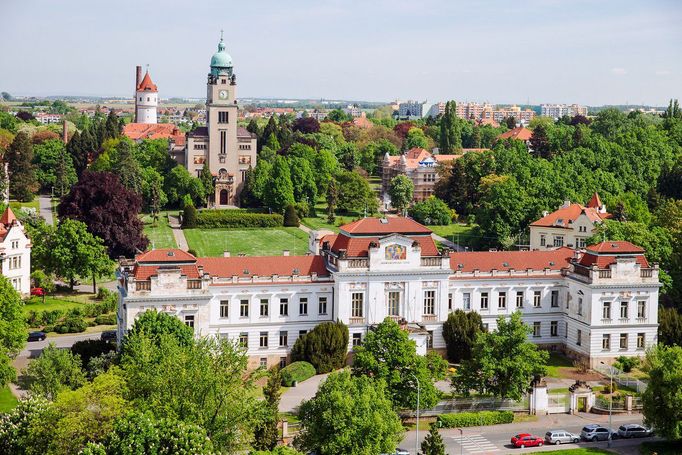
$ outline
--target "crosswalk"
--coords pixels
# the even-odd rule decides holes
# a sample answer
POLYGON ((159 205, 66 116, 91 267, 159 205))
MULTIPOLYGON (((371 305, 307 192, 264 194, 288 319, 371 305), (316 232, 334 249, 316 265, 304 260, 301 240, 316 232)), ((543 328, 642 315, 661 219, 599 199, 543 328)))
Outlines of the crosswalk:
POLYGON ((483 454, 499 452, 501 450, 482 435, 466 435, 461 438, 458 436, 453 436, 452 438, 456 443, 461 445, 466 453, 471 454, 483 454))

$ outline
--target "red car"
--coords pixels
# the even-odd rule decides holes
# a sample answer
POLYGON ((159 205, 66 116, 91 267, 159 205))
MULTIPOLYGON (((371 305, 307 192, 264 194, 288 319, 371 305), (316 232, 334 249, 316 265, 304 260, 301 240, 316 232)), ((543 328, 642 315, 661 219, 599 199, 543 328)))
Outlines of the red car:
POLYGON ((538 436, 526 433, 516 435, 511 438, 511 442, 515 447, 520 448, 531 447, 538 446, 539 447, 544 445, 544 439, 538 436))
POLYGON ((37 287, 31 289, 30 294, 33 296, 45 296, 46 294, 46 293, 43 288, 37 287))

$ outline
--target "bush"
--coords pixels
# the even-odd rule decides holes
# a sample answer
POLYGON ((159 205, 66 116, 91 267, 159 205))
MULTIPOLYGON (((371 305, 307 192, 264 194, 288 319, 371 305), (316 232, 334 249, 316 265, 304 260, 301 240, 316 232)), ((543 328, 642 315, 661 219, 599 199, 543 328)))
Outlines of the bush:
POLYGON ((422 201, 415 203, 408 211, 410 217, 423 224, 434 225, 449 225, 452 220, 457 215, 443 201, 431 195, 430 197, 422 201))
POLYGON ((299 219, 294 206, 291 204, 286 207, 284 215, 284 226, 291 227, 297 227, 299 224, 299 219))
POLYGON ((232 209, 224 210, 203 210, 197 213, 196 227, 203 228, 262 228, 279 227, 283 225, 283 216, 279 214, 271 214, 255 213, 232 209))
POLYGON ((87 368, 91 359, 115 350, 116 348, 115 344, 110 342, 98 339, 86 340, 78 341, 72 345, 71 350, 72 354, 79 356, 84 367, 87 368))
POLYGON ((31 310, 27 314, 25 319, 26 323, 29 327, 36 327, 40 324, 41 320, 41 315, 35 311, 31 310))
POLYGON ((324 322, 317 325, 313 330, 297 339, 292 349, 292 361, 306 361, 313 365, 318 374, 327 373, 335 369, 343 368, 345 362, 349 338, 348 328, 341 322, 324 322))
POLYGON ((34 287, 42 288, 45 292, 49 294, 53 293, 55 289, 55 285, 52 277, 47 275, 41 270, 35 270, 30 276, 34 287))
POLYGON ((97 294, 96 299, 101 300, 103 300, 115 294, 106 288, 102 287, 100 287, 97 294))
POLYGON ((84 332, 88 325, 84 319, 80 316, 69 315, 61 322, 55 325, 54 330, 58 333, 77 333, 84 332))
POLYGON ((187 250, 187 254, 188 253, 196 257, 197 257, 197 253, 195 249, 190 248, 187 250))
POLYGON ((631 357, 619 356, 614 364, 615 367, 621 369, 623 372, 628 373, 632 371, 632 369, 638 367, 640 363, 640 359, 637 357, 631 357))
POLYGON ((314 376, 316 372, 315 367, 310 363, 303 361, 298 361, 292 363, 281 370, 282 381, 282 385, 288 387, 292 387, 294 382, 301 382, 314 376))
POLYGON ((51 310, 44 311, 40 313, 42 317, 40 317, 43 325, 53 325, 64 315, 64 311, 59 309, 54 309, 56 310, 51 310))
POLYGON ((53 325, 47 325, 43 327, 42 331, 46 333, 55 332, 55 329, 53 325))
POLYGON ((605 394, 610 394, 616 392, 618 389, 618 383, 616 382, 611 383, 613 384, 608 384, 602 389, 602 393, 605 394))
POLYGON ((514 414, 510 411, 483 411, 479 412, 465 412, 461 413, 440 415, 437 417, 438 425, 443 428, 451 428, 475 426, 491 425, 512 423, 514 419, 514 414))
POLYGON ((191 204, 184 207, 182 220, 183 228, 195 228, 197 225, 197 209, 191 204))
POLYGON ((108 314, 104 314, 100 315, 95 318, 95 323, 98 325, 116 325, 117 323, 116 313, 110 313, 108 314))

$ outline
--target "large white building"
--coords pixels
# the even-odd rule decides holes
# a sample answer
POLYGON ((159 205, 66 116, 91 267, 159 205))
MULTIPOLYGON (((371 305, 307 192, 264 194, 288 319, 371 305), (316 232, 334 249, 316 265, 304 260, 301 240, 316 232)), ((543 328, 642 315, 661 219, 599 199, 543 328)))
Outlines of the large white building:
POLYGON ((558 119, 564 116, 572 117, 578 115, 586 116, 588 112, 587 107, 574 104, 569 105, 563 104, 541 104, 541 115, 553 118, 558 119))
POLYGON ((30 279, 30 261, 31 243, 22 224, 16 217, 12 211, 8 206, 0 219, 0 267, 2 275, 8 279, 14 288, 23 296, 29 296, 31 286, 30 279))
POLYGON ((645 348, 657 342, 658 266, 647 263, 643 250, 626 242, 607 242, 592 246, 583 253, 565 247, 550 251, 487 252, 439 252, 429 229, 407 218, 367 218, 342 226, 339 234, 311 235, 310 254, 303 256, 198 258, 180 250, 154 250, 141 255, 120 269, 119 337, 123 336, 140 313, 147 310, 165 311, 176 316, 194 329, 197 336, 216 335, 242 342, 247 348, 251 367, 284 364, 296 339, 323 321, 341 321, 350 327, 349 350, 361 343, 368 330, 388 317, 405 325, 413 338, 426 344, 425 348, 444 350, 442 324, 454 309, 479 312, 488 331, 495 328, 497 318, 521 310, 525 322, 532 327, 531 340, 548 348, 566 351, 571 356, 588 360, 592 365, 618 357, 643 355, 645 348))

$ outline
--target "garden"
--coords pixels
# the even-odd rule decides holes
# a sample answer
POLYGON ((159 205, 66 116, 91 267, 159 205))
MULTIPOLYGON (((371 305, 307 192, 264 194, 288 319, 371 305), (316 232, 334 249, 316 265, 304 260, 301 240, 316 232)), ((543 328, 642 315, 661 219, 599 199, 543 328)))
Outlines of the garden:
POLYGON ((150 248, 178 248, 171 228, 168 222, 168 212, 163 212, 159 214, 158 220, 154 222, 151 215, 146 214, 141 217, 144 224, 144 234, 148 237, 150 244, 150 248))
POLYGON ((291 255, 304 255, 308 249, 308 234, 295 227, 278 227, 266 229, 203 229, 195 228, 183 230, 190 248, 200 257, 218 257, 223 255, 224 251, 230 251, 233 256, 242 253, 252 256, 282 255, 283 250, 289 250, 291 255))

